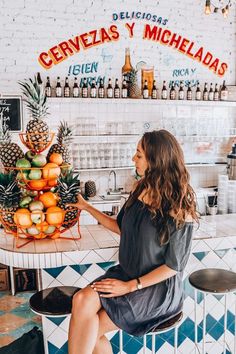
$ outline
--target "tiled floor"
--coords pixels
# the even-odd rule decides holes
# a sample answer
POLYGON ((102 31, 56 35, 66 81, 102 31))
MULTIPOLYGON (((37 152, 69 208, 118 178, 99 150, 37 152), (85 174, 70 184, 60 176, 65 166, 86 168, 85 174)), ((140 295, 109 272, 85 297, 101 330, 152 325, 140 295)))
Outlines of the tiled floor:
POLYGON ((41 320, 40 316, 35 315, 29 308, 29 299, 33 293, 31 292, 26 292, 18 293, 12 297, 8 291, 2 291, 0 294, 0 347, 4 346, 18 338, 22 335, 30 330, 35 326, 38 326, 41 330, 41 320))

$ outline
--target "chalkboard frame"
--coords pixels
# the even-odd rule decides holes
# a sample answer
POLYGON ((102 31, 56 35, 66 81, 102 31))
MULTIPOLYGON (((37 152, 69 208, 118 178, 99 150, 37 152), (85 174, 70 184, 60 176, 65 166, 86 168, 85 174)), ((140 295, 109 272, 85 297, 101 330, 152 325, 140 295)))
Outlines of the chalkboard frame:
POLYGON ((19 101, 19 110, 20 116, 19 125, 20 125, 19 129, 15 130, 11 130, 10 128, 10 132, 15 133, 23 132, 23 100, 21 95, 1 94, 3 95, 0 95, 0 100, 3 99, 15 99, 19 101))

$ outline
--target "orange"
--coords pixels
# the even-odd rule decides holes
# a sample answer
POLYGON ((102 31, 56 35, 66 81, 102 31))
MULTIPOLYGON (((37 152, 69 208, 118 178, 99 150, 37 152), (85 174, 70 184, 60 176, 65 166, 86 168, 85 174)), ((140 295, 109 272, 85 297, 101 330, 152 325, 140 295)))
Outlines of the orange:
POLYGON ((34 180, 28 181, 28 183, 29 187, 33 190, 42 190, 45 186, 46 188, 47 182, 48 181, 41 179, 39 180, 34 180))
POLYGON ((36 227, 39 231, 44 232, 46 229, 47 231, 48 225, 48 224, 45 220, 44 222, 37 224, 36 223, 36 227))
POLYGON ((57 185, 57 179, 51 179, 49 180, 48 180, 47 184, 49 187, 53 187, 57 185))
POLYGON ((41 201, 43 203, 45 208, 54 207, 57 205, 58 198, 56 194, 50 191, 44 193, 39 196, 39 201, 41 201))
POLYGON ((46 212, 46 221, 47 221, 49 225, 59 226, 63 223, 65 216, 65 211, 59 207, 55 206, 51 207, 49 207, 46 212))
POLYGON ((58 231, 56 232, 51 236, 49 237, 52 239, 56 239, 60 237, 60 232, 58 231))
POLYGON ((31 219, 31 214, 29 210, 25 208, 22 208, 17 210, 14 215, 14 220, 15 224, 25 228, 27 228, 31 227, 33 223, 31 219))
POLYGON ((49 161, 52 163, 56 163, 54 164, 61 165, 63 162, 63 158, 61 154, 59 153, 54 152, 54 153, 51 154, 49 158, 49 161))
POLYGON ((57 179, 55 178, 59 177, 61 171, 59 166, 57 164, 48 162, 45 166, 44 166, 42 170, 43 174, 43 178, 46 179, 57 179))

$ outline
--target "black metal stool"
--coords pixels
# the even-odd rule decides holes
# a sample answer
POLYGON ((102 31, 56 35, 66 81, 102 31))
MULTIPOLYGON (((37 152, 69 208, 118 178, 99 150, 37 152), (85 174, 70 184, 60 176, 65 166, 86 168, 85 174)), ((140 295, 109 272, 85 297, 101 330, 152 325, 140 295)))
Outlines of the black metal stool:
MULTIPOLYGON (((197 340, 198 336, 197 327, 196 308, 197 304, 197 291, 203 292, 203 338, 202 353, 205 354, 205 347, 206 325, 206 294, 211 293, 211 294, 224 295, 225 297, 225 302, 224 325, 224 353, 226 353, 226 341, 227 319, 227 297, 228 293, 232 293, 236 291, 236 273, 222 269, 211 268, 207 269, 202 269, 194 272, 189 276, 189 280, 190 284, 194 287, 195 301, 195 344, 198 348, 198 344, 197 340)), ((235 337, 234 347, 234 353, 236 353, 236 339, 235 337)), ((235 335, 236 337, 236 320, 235 322, 235 335)))
POLYGON ((43 329, 45 354, 48 354, 47 336, 45 332, 45 328, 44 323, 46 317, 59 317, 68 316, 71 314, 72 302, 73 295, 81 289, 76 287, 70 286, 60 286, 58 287, 54 287, 45 289, 40 291, 36 293, 30 298, 29 302, 31 310, 42 317, 43 329))

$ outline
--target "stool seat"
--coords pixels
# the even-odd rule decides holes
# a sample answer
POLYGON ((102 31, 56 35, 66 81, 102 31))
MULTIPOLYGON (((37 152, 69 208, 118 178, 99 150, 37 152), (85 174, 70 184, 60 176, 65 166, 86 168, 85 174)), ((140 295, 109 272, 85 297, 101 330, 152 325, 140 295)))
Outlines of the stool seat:
POLYGON ((197 289, 205 292, 214 293, 223 293, 234 292, 236 289, 236 273, 227 270, 214 268, 209 268, 207 269, 203 269, 193 272, 189 277, 189 281, 192 286, 197 289))
POLYGON ((41 315, 54 316, 66 315, 71 313, 72 303, 72 296, 81 289, 76 287, 70 286, 60 286, 58 287, 54 287, 45 289, 40 291, 36 293, 31 297, 29 301, 30 307, 33 311, 41 315))
POLYGON ((183 313, 181 310, 181 312, 156 327, 149 333, 151 333, 155 332, 156 333, 161 332, 168 331, 176 327, 181 321, 183 317, 183 313))

